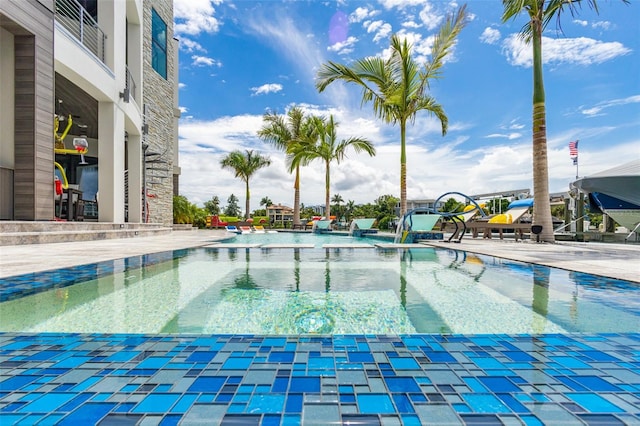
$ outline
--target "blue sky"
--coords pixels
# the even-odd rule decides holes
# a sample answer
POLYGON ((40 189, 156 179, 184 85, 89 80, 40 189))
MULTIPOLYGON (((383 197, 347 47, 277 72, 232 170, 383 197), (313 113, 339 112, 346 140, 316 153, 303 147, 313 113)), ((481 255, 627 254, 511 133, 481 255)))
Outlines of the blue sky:
MULTIPOLYGON (((339 193, 346 202, 367 203, 386 193, 399 197, 399 128, 375 119, 370 103, 362 106, 360 88, 337 81, 321 94, 314 87, 318 67, 329 60, 347 64, 367 56, 386 56, 391 35, 397 33, 411 41, 417 61, 428 59, 432 38, 444 18, 463 3, 427 0, 336 1, 254 1, 174 0, 175 35, 180 41, 179 67, 180 143, 180 193, 198 205, 218 195, 223 206, 232 192, 244 207, 244 183, 219 166, 220 160, 233 149, 252 149, 270 157, 272 165, 257 172, 250 181, 252 210, 257 208, 265 195, 275 203, 293 205, 293 176, 287 172, 284 155, 256 137, 266 110, 284 114, 293 105, 301 106, 309 113, 336 117, 339 138, 366 137, 374 143, 378 152, 374 158, 349 152, 344 161, 331 167, 331 194, 339 193)), ((443 69, 442 78, 432 82, 431 93, 446 110, 450 130, 443 138, 438 121, 422 111, 407 132, 408 199, 436 198, 448 190, 474 194, 533 187, 531 135, 532 95, 531 49, 516 36, 526 21, 525 15, 501 24, 502 4, 497 0, 470 0, 467 4, 469 19, 443 69)), ((569 156, 568 142, 579 139, 579 175, 586 176, 640 157, 640 2, 598 1, 599 15, 585 5, 579 15, 563 14, 560 32, 552 21, 543 38, 549 167, 551 192, 567 191, 577 172, 569 156)), ((320 162, 301 169, 301 201, 307 206, 324 203, 324 168, 320 162)))

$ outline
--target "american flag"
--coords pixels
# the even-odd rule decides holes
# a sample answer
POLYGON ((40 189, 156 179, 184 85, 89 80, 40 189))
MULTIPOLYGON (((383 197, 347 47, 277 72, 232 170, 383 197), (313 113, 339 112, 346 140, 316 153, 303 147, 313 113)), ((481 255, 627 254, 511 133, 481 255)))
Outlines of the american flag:
POLYGON ((569 147, 570 157, 577 157, 578 155, 578 140, 570 142, 569 143, 569 147))

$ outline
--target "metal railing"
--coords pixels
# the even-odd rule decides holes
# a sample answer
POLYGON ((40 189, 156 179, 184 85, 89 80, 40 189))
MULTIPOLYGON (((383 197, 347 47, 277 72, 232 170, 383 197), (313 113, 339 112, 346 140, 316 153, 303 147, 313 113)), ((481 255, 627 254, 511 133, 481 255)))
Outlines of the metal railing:
POLYGON ((125 89, 127 89, 130 97, 137 101, 136 94, 137 86, 135 81, 130 71, 127 66, 126 71, 126 76, 125 89))
POLYGON ((56 12, 55 19, 73 35, 90 51, 104 63, 105 58, 105 42, 106 36, 92 16, 87 12, 77 0, 55 0, 56 12))

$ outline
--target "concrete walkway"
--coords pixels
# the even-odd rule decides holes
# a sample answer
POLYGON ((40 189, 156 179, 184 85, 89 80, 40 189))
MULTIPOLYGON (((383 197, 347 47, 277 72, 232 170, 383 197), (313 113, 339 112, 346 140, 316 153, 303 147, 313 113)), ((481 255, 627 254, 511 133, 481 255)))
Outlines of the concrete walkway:
MULTIPOLYGON (((108 260, 171 250, 204 246, 229 236, 224 230, 202 230, 198 231, 175 231, 170 234, 157 236, 69 243, 57 243, 32 245, 0 246, 0 278, 28 273, 62 268, 108 260)), ((541 244, 529 241, 517 242, 510 240, 489 240, 464 238, 461 243, 428 242, 433 246, 489 255, 507 259, 522 261, 631 281, 640 282, 640 245, 634 244, 587 243, 561 242, 554 244, 541 244)))

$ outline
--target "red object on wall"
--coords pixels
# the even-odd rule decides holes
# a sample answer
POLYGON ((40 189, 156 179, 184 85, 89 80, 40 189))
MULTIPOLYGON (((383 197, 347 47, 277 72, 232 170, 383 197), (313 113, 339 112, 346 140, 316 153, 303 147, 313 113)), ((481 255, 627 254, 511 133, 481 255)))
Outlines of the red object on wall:
POLYGON ((62 183, 58 177, 56 175, 54 180, 55 186, 55 191, 56 195, 62 195, 63 191, 62 187, 62 183))

